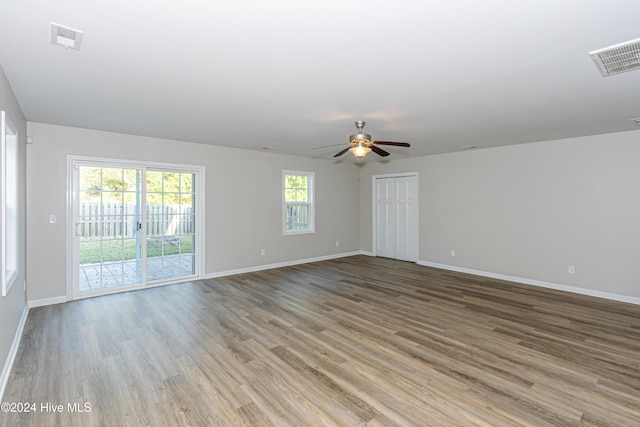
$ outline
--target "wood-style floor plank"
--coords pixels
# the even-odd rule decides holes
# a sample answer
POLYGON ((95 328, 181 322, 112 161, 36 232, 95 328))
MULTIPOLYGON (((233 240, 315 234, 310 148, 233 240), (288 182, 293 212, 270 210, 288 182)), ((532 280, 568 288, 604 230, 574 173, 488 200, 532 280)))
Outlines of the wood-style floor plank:
POLYGON ((0 426, 384 426, 519 425, 542 426, 640 426, 640 306, 429 268, 390 259, 356 256, 346 258, 114 295, 31 309, 16 361, 5 392, 4 402, 36 403, 35 413, 0 413, 0 426), (45 404, 64 405, 61 413, 42 410, 45 404), (87 403, 91 412, 72 412, 69 405, 84 409, 87 403))

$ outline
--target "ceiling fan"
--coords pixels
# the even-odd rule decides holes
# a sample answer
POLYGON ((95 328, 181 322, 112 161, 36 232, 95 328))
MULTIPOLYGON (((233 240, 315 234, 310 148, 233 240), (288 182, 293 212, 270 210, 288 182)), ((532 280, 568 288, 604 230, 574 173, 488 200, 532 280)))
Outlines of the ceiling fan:
POLYGON ((350 136, 349 141, 349 146, 345 148, 332 157, 338 157, 349 151, 353 153, 355 157, 361 158, 372 151, 381 156, 388 156, 390 153, 378 147, 378 145, 386 145, 393 146, 410 147, 410 144, 405 142, 396 142, 372 140, 371 135, 363 133, 363 128, 365 125, 365 121, 356 121, 355 124, 359 132, 350 136))

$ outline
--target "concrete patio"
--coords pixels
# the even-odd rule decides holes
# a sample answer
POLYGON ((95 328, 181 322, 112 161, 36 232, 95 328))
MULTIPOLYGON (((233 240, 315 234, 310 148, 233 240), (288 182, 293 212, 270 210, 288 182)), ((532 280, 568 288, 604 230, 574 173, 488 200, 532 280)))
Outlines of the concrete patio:
MULTIPOLYGON (((126 260, 122 262, 115 262, 88 264, 81 264, 79 268, 79 292, 93 291, 101 289, 136 285, 142 281, 137 276, 136 260, 126 260)), ((151 257, 147 259, 147 283, 155 281, 190 276, 194 274, 192 254, 184 254, 180 255, 169 255, 162 257, 151 257)))

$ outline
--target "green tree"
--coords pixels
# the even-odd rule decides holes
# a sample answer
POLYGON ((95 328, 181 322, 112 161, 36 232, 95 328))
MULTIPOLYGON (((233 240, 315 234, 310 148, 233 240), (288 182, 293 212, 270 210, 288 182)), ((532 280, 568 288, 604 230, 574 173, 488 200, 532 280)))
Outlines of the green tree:
MULTIPOLYGON (((131 204, 135 203, 137 192, 141 190, 138 180, 138 173, 136 169, 129 169, 102 167, 81 167, 79 176, 81 196, 81 201, 96 203, 120 203, 131 204)), ((186 203, 191 204, 192 197, 188 195, 193 192, 193 174, 167 171, 160 171, 148 170, 146 174, 146 181, 147 203, 153 204, 177 205, 186 203)))

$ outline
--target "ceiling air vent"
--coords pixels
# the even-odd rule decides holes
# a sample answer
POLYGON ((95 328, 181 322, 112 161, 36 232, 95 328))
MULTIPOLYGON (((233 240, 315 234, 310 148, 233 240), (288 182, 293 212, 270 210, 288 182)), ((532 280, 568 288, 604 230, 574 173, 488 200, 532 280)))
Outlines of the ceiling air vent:
POLYGON ((51 43, 63 46, 68 49, 69 48, 79 50, 82 40, 83 32, 75 29, 51 22, 51 43))
POLYGON ((590 52, 589 54, 604 77, 615 74, 640 69, 640 39, 636 39, 630 41, 605 48, 590 52))

